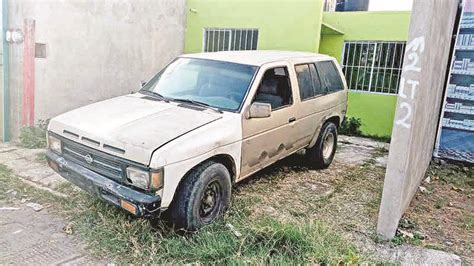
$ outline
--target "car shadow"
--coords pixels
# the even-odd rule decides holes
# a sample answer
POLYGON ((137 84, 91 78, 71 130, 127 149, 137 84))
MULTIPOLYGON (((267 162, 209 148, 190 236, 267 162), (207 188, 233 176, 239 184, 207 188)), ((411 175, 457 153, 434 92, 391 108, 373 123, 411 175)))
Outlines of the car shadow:
POLYGON ((268 166, 262 169, 241 181, 240 181, 233 187, 238 190, 239 189, 260 180, 274 180, 281 173, 286 173, 291 172, 296 173, 305 172, 314 169, 310 164, 308 164, 304 154, 295 153, 268 166))

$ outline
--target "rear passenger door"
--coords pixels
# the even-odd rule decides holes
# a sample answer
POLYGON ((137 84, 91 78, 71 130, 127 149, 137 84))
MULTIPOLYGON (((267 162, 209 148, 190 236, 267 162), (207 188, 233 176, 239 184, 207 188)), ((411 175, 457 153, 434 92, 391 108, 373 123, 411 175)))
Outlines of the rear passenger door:
POLYGON ((298 106, 297 124, 298 138, 302 139, 301 143, 303 147, 309 144, 315 133, 319 124, 320 124, 324 114, 324 110, 328 109, 329 103, 325 96, 326 92, 325 86, 321 82, 315 63, 312 62, 295 65, 295 71, 298 83, 300 104, 298 106))

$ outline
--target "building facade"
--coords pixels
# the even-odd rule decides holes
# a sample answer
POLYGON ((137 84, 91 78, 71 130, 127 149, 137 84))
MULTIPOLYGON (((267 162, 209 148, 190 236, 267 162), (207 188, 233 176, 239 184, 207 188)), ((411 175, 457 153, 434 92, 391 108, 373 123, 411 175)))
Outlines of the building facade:
POLYGON ((390 136, 392 127, 405 44, 407 37, 410 16, 410 12, 324 12, 328 8, 328 2, 321 0, 308 0, 294 1, 288 0, 272 1, 268 0, 256 1, 207 0, 209 1, 188 0, 185 45, 185 53, 231 50, 292 50, 324 53, 336 57, 343 67, 350 90, 348 116, 361 118, 363 134, 384 137, 390 136))
POLYGON ((404 51, 409 28, 410 12, 402 11, 391 12, 381 11, 379 12, 324 12, 323 17, 323 29, 319 52, 336 57, 343 68, 350 91, 348 116, 360 118, 362 122, 362 130, 364 134, 383 137, 391 135, 398 91, 404 51))
POLYGON ((126 94, 139 89, 141 80, 148 80, 174 57, 183 52, 184 46, 184 32, 186 16, 186 0, 166 0, 153 2, 141 0, 107 1, 86 0, 82 1, 46 1, 24 0, 4 0, 2 16, 4 23, 3 28, 4 36, 9 36, 10 40, 4 40, 4 52, 3 68, 9 68, 9 73, 5 73, 7 81, 2 87, 2 125, 4 140, 14 139, 18 137, 20 128, 33 125, 41 119, 47 119, 72 109, 115 96, 126 94), (13 41, 12 34, 16 37, 13 41))

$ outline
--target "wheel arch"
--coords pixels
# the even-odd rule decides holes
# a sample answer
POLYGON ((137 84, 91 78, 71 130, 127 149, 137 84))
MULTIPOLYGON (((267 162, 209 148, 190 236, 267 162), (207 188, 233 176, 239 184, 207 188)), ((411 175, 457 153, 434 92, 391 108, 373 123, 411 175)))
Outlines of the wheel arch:
POLYGON ((320 131, 324 124, 325 124, 328 122, 332 122, 336 125, 337 129, 339 129, 342 123, 342 120, 340 116, 335 114, 325 118, 323 123, 321 123, 321 126, 317 128, 310 143, 307 147, 308 148, 309 148, 313 147, 316 143, 319 137, 320 131))
POLYGON ((177 194, 177 193, 182 187, 184 182, 191 172, 195 170, 197 168, 211 161, 212 161, 216 163, 220 163, 226 167, 229 172, 231 180, 231 184, 234 184, 236 179, 237 172, 237 168, 236 163, 234 159, 231 155, 222 153, 224 154, 217 154, 210 157, 204 160, 190 168, 183 176, 176 187, 170 206, 172 205, 176 198, 177 194))
POLYGON ((338 128, 341 126, 342 122, 341 118, 337 115, 334 115, 326 119, 324 123, 323 124, 327 123, 328 122, 333 122, 336 126, 338 128))
MULTIPOLYGON (((191 171, 196 167, 205 163, 208 161, 214 161, 214 162, 223 164, 227 169, 229 172, 231 179, 231 183, 233 184, 234 183, 236 179, 237 169, 236 164, 234 159, 231 155, 227 154, 217 154, 203 161, 194 167, 189 171, 191 171)), ((187 172, 186 175, 188 174, 187 172)))

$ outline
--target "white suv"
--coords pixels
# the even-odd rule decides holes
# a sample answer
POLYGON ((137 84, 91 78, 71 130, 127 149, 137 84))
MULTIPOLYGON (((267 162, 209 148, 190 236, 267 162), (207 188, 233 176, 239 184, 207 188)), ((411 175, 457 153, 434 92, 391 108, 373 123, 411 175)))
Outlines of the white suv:
POLYGON ((47 158, 50 166, 68 180, 87 191, 138 216, 155 217, 167 209, 172 222, 178 227, 194 230, 215 220, 230 204, 231 186, 267 166, 302 149, 306 149, 306 157, 315 168, 328 167, 334 156, 337 140, 337 129, 345 116, 347 105, 347 88, 341 71, 334 58, 325 55, 297 52, 269 51, 234 51, 183 55, 177 58, 148 82, 139 92, 95 103, 63 114, 52 119, 49 125, 47 158))

